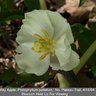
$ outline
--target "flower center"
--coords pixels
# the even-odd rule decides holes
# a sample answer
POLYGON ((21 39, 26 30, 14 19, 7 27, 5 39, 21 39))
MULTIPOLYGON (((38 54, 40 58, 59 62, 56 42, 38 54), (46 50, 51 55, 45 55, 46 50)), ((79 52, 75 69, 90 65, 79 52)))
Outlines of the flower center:
POLYGON ((52 54, 50 55, 54 56, 55 52, 54 46, 56 43, 57 42, 50 38, 50 37, 47 31, 43 31, 44 35, 45 36, 42 36, 38 34, 34 34, 33 37, 34 37, 38 40, 34 42, 34 47, 32 47, 32 51, 33 50, 38 53, 44 53, 40 56, 39 60, 41 60, 45 58, 48 54, 52 54))

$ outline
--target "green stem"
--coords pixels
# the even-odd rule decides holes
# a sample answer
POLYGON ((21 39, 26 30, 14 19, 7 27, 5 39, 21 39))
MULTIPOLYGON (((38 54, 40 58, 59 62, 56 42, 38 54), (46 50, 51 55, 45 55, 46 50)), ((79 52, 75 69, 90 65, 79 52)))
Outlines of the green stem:
POLYGON ((59 84, 59 88, 66 88, 70 87, 70 85, 68 81, 64 76, 65 75, 63 75, 59 73, 57 73, 56 76, 58 80, 59 84))
POLYGON ((47 10, 47 8, 45 0, 39 0, 41 9, 46 10, 47 10))
POLYGON ((73 70, 76 75, 84 65, 92 55, 96 50, 96 39, 92 44, 87 50, 81 58, 80 60, 80 64, 73 70))

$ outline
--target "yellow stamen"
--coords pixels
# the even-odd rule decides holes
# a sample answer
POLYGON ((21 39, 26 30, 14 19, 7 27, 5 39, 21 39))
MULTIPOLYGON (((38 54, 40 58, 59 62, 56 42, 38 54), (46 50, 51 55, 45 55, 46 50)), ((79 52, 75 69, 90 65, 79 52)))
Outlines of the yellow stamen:
POLYGON ((50 52, 48 52, 44 53, 44 54, 40 56, 39 60, 43 60, 49 53, 50 52))
POLYGON ((34 37, 38 39, 43 39, 42 36, 41 36, 38 34, 33 34, 33 38, 34 37))
POLYGON ((47 37, 49 37, 49 35, 47 31, 45 30, 43 30, 44 35, 47 37))
POLYGON ((37 40, 38 38, 38 40, 34 42, 34 47, 32 47, 32 51, 33 50, 38 53, 44 53, 40 56, 39 60, 43 60, 48 54, 51 54, 53 57, 55 55, 55 51, 54 46, 56 43, 57 42, 50 38, 50 37, 47 31, 45 30, 41 31, 43 32, 44 36, 42 36, 38 34, 34 34, 33 37, 35 37, 37 40))

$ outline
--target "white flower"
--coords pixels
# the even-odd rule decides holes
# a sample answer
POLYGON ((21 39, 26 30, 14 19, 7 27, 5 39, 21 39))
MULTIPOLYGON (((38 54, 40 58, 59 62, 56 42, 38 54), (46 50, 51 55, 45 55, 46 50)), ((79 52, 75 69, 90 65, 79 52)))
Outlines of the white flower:
POLYGON ((25 18, 23 21, 23 25, 22 25, 20 30, 17 34, 17 39, 16 39, 19 44, 16 51, 17 51, 17 55, 15 57, 19 68, 27 73, 33 73, 37 75, 41 75, 45 73, 48 69, 50 65, 54 70, 62 69, 61 70, 67 71, 71 70, 79 64, 79 57, 71 48, 70 44, 74 42, 70 26, 67 22, 59 13, 55 12, 40 10, 35 10, 31 12, 25 14, 25 18))

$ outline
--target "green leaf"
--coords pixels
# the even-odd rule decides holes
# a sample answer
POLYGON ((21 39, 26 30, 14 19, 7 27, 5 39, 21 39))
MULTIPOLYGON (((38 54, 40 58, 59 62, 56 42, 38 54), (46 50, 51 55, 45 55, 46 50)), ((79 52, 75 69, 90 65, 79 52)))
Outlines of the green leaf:
MULTIPOLYGON (((96 39, 86 51, 80 59, 80 63, 74 70, 75 74, 77 74, 84 65, 85 63, 86 65, 86 62, 91 58, 89 57, 93 57, 91 56, 95 53, 96 49, 96 39)), ((96 55, 95 54, 95 56, 96 56, 96 55)), ((91 59, 91 61, 92 61, 92 60, 91 59)), ((88 64, 89 64, 89 63, 88 62, 88 64)))
POLYGON ((96 65, 92 66, 92 71, 95 77, 96 77, 96 65))
POLYGON ((0 37, 1 37, 6 40, 9 39, 10 39, 10 33, 2 30, 0 30, 0 37))
MULTIPOLYGON (((78 39, 81 53, 83 54, 89 47, 96 39, 96 32, 92 32, 91 29, 89 32, 85 32, 81 34, 77 37, 80 37, 78 39)), ((90 57, 89 61, 89 65, 90 64, 93 66, 96 65, 96 52, 90 57)), ((93 68, 94 67, 92 67, 92 68, 93 68)))
POLYGON ((15 11, 13 12, 4 12, 0 13, 0 22, 1 24, 7 21, 8 20, 21 19, 25 18, 24 17, 24 13, 20 11, 19 12, 15 11))
POLYGON ((50 77, 48 72, 45 73, 45 74, 41 76, 37 76, 34 74, 23 74, 17 75, 15 79, 17 81, 15 82, 22 83, 33 83, 43 81, 47 82, 50 77))
POLYGON ((93 32, 92 30, 93 26, 91 29, 89 29, 84 26, 80 24, 75 24, 71 25, 71 27, 74 38, 78 38, 79 44, 81 51, 82 54, 86 51, 96 38, 96 32, 93 32))
POLYGON ((71 48, 75 51, 77 50, 76 47, 76 45, 75 44, 71 44, 71 48))
POLYGON ((80 6, 84 4, 86 1, 87 0, 80 0, 80 5, 79 3, 80 6))
POLYGON ((3 0, 0 5, 1 5, 1 12, 9 12, 7 11, 12 12, 13 11, 15 7, 15 3, 14 0, 3 0))
POLYGON ((8 84, 5 88, 18 88, 19 86, 18 85, 14 83, 12 83, 8 84))
POLYGON ((28 9, 28 11, 31 11, 35 9, 40 9, 40 5, 39 0, 24 0, 24 3, 28 9))
POLYGON ((88 32, 84 31, 86 32, 79 34, 78 39, 81 52, 84 53, 90 46, 96 38, 96 33, 95 32, 87 31, 88 32))
MULTIPOLYGON (((72 30, 73 33, 76 38, 76 34, 78 39, 79 45, 79 49, 82 56, 85 52, 91 45, 96 39, 96 32, 94 31, 96 28, 95 29, 96 25, 95 26, 96 23, 93 24, 89 26, 91 27, 89 29, 84 26, 79 24, 75 24, 71 26, 72 30)), ((90 63, 93 67, 96 63, 96 52, 94 52, 94 54, 90 57, 89 61, 89 65, 90 63)))
POLYGON ((5 70, 4 73, 0 74, 0 80, 6 83, 8 83, 13 80, 16 75, 16 74, 15 70, 11 68, 12 69, 5 70))
POLYGON ((79 23, 71 25, 72 32, 75 40, 76 39, 77 39, 78 34, 82 34, 81 33, 89 31, 89 29, 87 29, 83 26, 80 24, 79 23))
POLYGON ((93 23, 89 23, 88 26, 91 30, 91 31, 96 32, 96 22, 91 22, 93 23))
POLYGON ((15 10, 15 1, 13 0, 3 0, 1 1, 0 2, 0 23, 2 24, 3 22, 3 24, 8 20, 18 19, 22 19, 25 17, 23 15, 24 13, 20 11, 19 12, 15 10))

